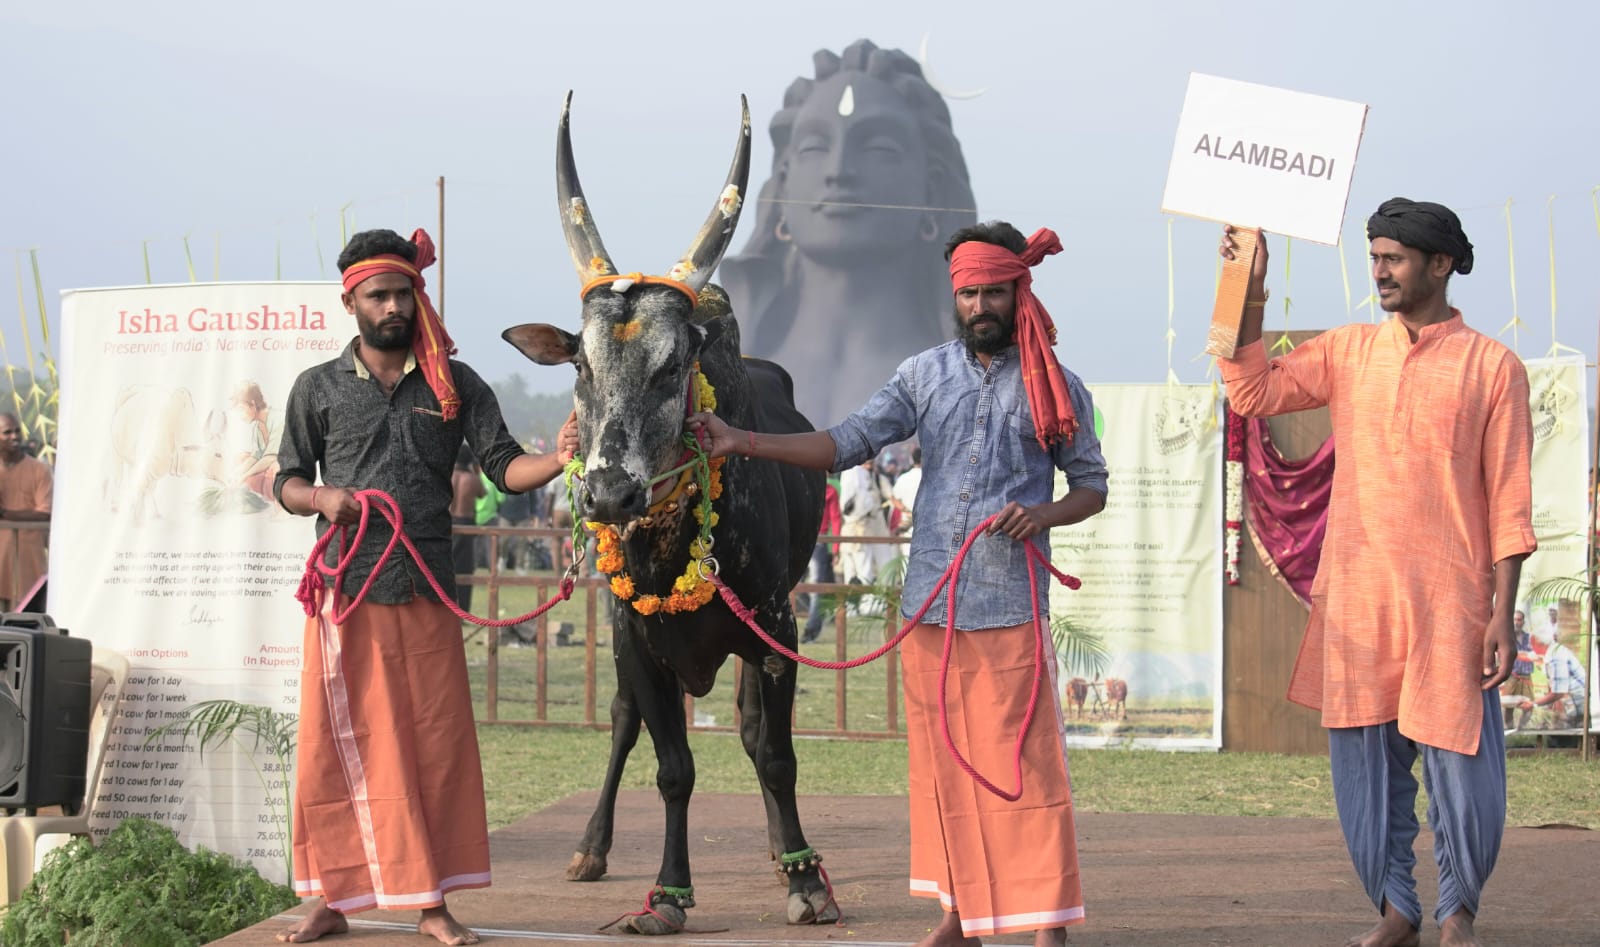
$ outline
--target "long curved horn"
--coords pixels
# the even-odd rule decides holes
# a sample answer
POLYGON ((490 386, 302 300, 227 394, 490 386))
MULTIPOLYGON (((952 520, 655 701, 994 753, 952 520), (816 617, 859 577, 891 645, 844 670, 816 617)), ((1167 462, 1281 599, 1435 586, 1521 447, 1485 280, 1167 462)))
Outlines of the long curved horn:
POLYGON ((672 268, 668 275, 689 285, 698 292, 705 286, 730 243, 743 206, 749 172, 751 141, 751 121, 746 98, 741 94, 742 120, 734 158, 725 184, 709 216, 695 237, 689 249, 672 268))
POLYGON ((570 135, 570 104, 573 93, 569 90, 565 99, 559 124, 556 162, 558 202, 558 208, 567 245, 581 282, 585 284, 597 277, 616 273, 615 267, 604 246, 585 200, 573 157, 570 135))

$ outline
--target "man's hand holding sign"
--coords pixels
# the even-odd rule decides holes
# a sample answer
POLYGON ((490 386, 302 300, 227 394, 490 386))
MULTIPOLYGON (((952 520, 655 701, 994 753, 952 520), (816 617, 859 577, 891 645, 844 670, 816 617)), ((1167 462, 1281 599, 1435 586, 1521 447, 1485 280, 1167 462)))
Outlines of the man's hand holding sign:
POLYGON ((1367 109, 1361 104, 1192 73, 1179 125, 1162 206, 1164 211, 1234 224, 1224 237, 1226 251, 1206 352, 1231 358, 1249 321, 1258 334, 1264 308, 1265 246, 1258 238, 1264 230, 1329 245, 1337 244, 1367 109))

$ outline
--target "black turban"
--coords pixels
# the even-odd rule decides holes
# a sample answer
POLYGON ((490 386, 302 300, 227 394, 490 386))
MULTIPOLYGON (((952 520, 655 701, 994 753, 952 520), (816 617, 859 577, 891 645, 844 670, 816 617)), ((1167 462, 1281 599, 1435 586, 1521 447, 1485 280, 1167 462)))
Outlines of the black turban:
POLYGON ((1448 255, 1453 259, 1455 271, 1463 275, 1470 273, 1473 266, 1473 247, 1467 238, 1455 213, 1443 205, 1429 202, 1417 202, 1397 197, 1384 202, 1369 219, 1367 226, 1368 241, 1380 237, 1392 239, 1406 246, 1427 252, 1448 255))

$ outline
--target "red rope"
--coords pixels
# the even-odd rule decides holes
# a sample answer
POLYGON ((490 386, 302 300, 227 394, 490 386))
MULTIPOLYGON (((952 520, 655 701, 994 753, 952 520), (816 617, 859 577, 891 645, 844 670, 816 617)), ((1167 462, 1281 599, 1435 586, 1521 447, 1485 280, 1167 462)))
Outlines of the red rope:
MULTIPOLYGON (((1001 790, 981 774, 962 755, 951 737, 945 699, 950 655, 955 633, 956 595, 958 577, 969 549, 978 536, 998 517, 995 513, 973 529, 917 613, 882 647, 860 658, 844 661, 821 661, 808 658, 782 645, 761 628, 753 613, 715 573, 710 576, 724 604, 767 644, 780 654, 801 664, 820 669, 841 670, 859 667, 879 658, 897 646, 922 619, 940 592, 948 586, 945 634, 940 667, 940 722, 947 750, 963 771, 986 790, 1008 801, 1018 801, 1022 792, 1021 764, 1023 743, 1035 713, 1041 682, 1044 677, 1044 627, 1038 608, 1037 575, 1031 567, 1028 571, 1035 633, 1035 674, 1028 707, 1018 735, 1014 757, 1014 773, 1018 789, 1012 792, 1001 790)), ((1069 589, 1077 590, 1081 585, 1080 580, 1057 569, 1031 541, 1025 543, 1030 562, 1041 564, 1069 589)))
POLYGON ((397 544, 403 544, 437 596, 458 618, 485 627, 509 627, 538 617, 559 603, 570 598, 575 587, 575 578, 570 574, 560 579, 558 595, 525 615, 507 619, 488 619, 472 615, 462 609, 444 591, 403 529, 403 517, 396 499, 381 490, 368 489, 357 491, 353 496, 362 508, 353 539, 349 536, 350 526, 327 530, 315 543, 309 556, 296 597, 310 617, 321 610, 327 586, 324 576, 332 576, 335 604, 331 618, 335 624, 342 624, 365 598, 384 564, 394 553, 397 544), (382 555, 365 582, 346 608, 340 610, 336 602, 342 597, 344 576, 365 535, 375 501, 379 512, 391 526, 393 534, 382 555), (337 532, 341 551, 335 566, 325 565, 325 552, 337 532))

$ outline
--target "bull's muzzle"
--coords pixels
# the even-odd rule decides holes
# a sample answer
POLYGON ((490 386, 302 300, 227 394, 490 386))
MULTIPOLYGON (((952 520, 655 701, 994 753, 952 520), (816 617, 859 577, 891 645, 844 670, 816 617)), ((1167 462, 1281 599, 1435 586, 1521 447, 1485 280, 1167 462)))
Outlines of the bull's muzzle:
POLYGON ((647 509, 647 492, 644 484, 630 476, 623 469, 605 468, 586 475, 580 498, 586 519, 595 522, 616 525, 626 524, 644 515, 647 509))

